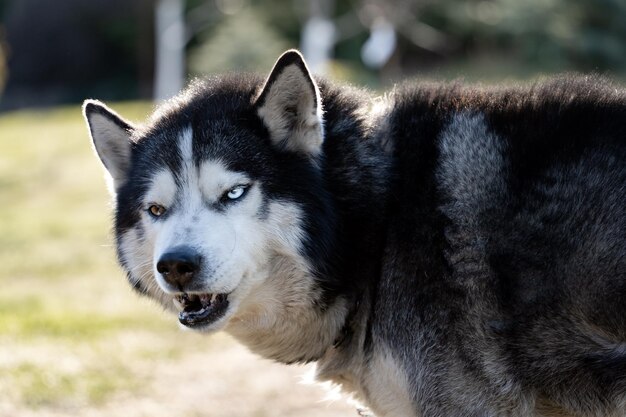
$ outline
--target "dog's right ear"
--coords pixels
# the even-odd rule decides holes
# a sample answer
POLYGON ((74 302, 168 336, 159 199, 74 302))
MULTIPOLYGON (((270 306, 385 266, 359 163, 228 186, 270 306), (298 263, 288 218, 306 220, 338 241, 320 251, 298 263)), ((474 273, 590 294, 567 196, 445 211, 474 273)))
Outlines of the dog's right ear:
POLYGON ((318 87, 311 75, 301 54, 295 50, 289 50, 278 59, 264 85, 255 103, 257 113, 269 131, 272 142, 277 146, 315 157, 320 154, 324 135, 321 99, 318 87))
POLYGON ((83 113, 88 125, 94 148, 101 161, 113 180, 114 191, 116 191, 125 180, 130 163, 131 147, 131 137, 134 127, 101 102, 96 100, 86 100, 83 105, 83 113))

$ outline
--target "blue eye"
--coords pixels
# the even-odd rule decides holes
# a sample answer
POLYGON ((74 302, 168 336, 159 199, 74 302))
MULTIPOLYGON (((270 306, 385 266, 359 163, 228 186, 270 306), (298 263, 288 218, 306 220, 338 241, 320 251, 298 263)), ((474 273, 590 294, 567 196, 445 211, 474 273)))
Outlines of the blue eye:
POLYGON ((248 185, 245 185, 241 184, 232 188, 226 192, 224 196, 226 200, 232 200, 230 201, 236 200, 242 197, 246 192, 248 188, 248 185))

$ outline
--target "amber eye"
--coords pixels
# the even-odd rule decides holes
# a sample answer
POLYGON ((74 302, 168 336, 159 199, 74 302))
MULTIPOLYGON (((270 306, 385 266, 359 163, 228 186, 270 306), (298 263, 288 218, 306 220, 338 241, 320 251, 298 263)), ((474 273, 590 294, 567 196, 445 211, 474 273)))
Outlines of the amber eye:
POLYGON ((166 211, 165 207, 162 206, 157 204, 153 204, 148 207, 148 212, 154 217, 159 217, 163 215, 166 211))

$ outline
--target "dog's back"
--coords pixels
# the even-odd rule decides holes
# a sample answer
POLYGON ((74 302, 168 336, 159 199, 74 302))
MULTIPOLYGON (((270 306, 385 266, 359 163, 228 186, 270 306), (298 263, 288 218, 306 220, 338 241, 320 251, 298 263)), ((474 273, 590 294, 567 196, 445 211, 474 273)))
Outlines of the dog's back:
POLYGON ((624 415, 626 392, 626 213, 626 95, 600 80, 560 79, 528 89, 474 90, 462 87, 440 88, 435 86, 407 89, 398 93, 388 121, 388 139, 394 147, 387 242, 375 309, 374 333, 390 346, 408 373, 407 377, 423 415, 497 415, 530 413, 533 408, 576 415, 624 415))

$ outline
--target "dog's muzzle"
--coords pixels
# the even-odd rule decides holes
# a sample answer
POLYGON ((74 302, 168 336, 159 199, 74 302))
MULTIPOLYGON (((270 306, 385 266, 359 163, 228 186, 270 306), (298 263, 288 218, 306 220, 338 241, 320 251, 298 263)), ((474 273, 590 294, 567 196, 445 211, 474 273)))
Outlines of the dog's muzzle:
POLYGON ((228 294, 207 293, 199 292, 198 283, 193 281, 200 274, 202 258, 195 250, 187 246, 178 246, 164 253, 157 262, 156 269, 173 291, 177 293, 172 300, 179 311, 179 322, 188 327, 197 328, 209 325, 223 317, 229 307, 228 294))

